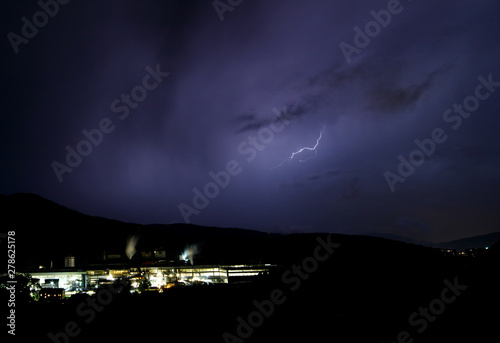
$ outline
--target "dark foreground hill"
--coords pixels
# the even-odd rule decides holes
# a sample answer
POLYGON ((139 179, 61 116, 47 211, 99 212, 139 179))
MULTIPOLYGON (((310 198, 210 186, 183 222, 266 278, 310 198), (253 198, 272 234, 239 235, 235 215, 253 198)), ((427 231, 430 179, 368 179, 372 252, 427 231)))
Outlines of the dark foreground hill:
MULTIPOLYGON (((254 241, 271 235, 254 230, 230 229, 181 224, 169 225, 141 225, 85 215, 33 194, 15 194, 10 196, 0 195, 0 203, 4 232, 14 230, 16 234, 18 254, 17 261, 19 268, 30 269, 43 265, 48 266, 52 260, 54 268, 64 267, 64 256, 71 255, 76 257, 77 266, 86 267, 90 262, 102 259, 103 253, 125 256, 125 250, 128 238, 134 236, 138 237, 137 251, 148 251, 161 248, 167 252, 169 258, 176 259, 188 244, 200 244, 200 257, 212 256, 211 263, 217 255, 225 256, 226 260, 233 253, 244 256, 245 251, 241 250, 241 245, 252 245, 254 241), (211 254, 211 250, 216 250, 216 254, 211 254)), ((250 260, 252 255, 246 255, 250 260)))
POLYGON ((83 263, 99 257, 103 249, 124 251, 127 237, 133 234, 141 235, 137 249, 154 248, 159 245, 175 254, 187 244, 201 244, 200 260, 232 263, 254 261, 277 264, 271 275, 246 284, 176 288, 154 295, 139 295, 120 294, 101 299, 102 305, 90 310, 84 298, 63 305, 19 304, 16 310, 17 336, 39 342, 105 342, 168 341, 201 342, 305 342, 319 341, 342 342, 479 342, 492 340, 497 336, 498 310, 500 296, 497 289, 500 280, 498 243, 476 258, 445 256, 439 250, 375 237, 323 234, 271 235, 255 231, 179 226, 142 226, 86 216, 32 195, 19 195, 14 201, 7 196, 1 200, 8 226, 16 229, 18 257, 25 265, 36 264, 40 257, 57 259, 71 252, 83 263), (55 334, 54 340, 49 340, 49 333, 55 334))

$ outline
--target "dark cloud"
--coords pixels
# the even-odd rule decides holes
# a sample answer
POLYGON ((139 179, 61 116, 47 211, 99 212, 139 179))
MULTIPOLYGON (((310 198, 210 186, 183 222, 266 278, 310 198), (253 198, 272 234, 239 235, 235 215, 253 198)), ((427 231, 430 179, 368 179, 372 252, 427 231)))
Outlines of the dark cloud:
POLYGON ((383 113, 396 113, 413 105, 419 100, 423 93, 430 88, 430 82, 426 81, 426 82, 404 88, 398 88, 388 87, 384 85, 369 91, 369 97, 370 103, 369 108, 383 113))
POLYGON ((308 185, 312 183, 320 183, 320 184, 332 182, 336 179, 350 175, 353 172, 346 170, 339 170, 327 170, 312 174, 302 175, 298 176, 294 176, 291 180, 285 181, 280 184, 281 187, 303 187, 308 185))
POLYGON ((250 131, 255 131, 263 127, 269 127, 271 123, 278 120, 282 121, 286 120, 287 121, 297 120, 302 116, 307 114, 307 111, 304 106, 295 104, 293 105, 288 105, 284 106, 281 110, 277 108, 272 109, 273 114, 270 118, 262 119, 258 119, 257 113, 247 113, 237 116, 237 120, 243 122, 242 126, 235 133, 240 133, 250 131))
MULTIPOLYGON (((388 114, 394 113, 398 113, 403 110, 410 108, 415 105, 425 92, 429 92, 431 90, 436 78, 442 73, 444 72, 445 68, 440 68, 439 70, 433 71, 424 76, 424 78, 421 82, 405 86, 401 83, 408 83, 408 80, 399 80, 399 82, 392 80, 388 82, 383 81, 378 84, 372 84, 372 88, 367 91, 369 102, 368 108, 375 111, 388 114)), ((398 78, 402 78, 398 74, 398 78)))

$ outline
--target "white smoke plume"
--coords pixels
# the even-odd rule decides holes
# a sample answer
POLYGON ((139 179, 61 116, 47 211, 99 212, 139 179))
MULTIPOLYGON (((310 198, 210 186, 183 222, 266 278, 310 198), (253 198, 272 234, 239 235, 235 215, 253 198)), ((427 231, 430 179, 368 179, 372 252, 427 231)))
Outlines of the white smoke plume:
POLYGON ((199 253, 198 245, 194 244, 187 246, 182 254, 183 258, 185 259, 189 259, 189 260, 192 266, 194 263, 194 256, 199 253))
POLYGON ((136 251, 136 245, 139 239, 139 236, 133 235, 132 235, 128 237, 127 242, 126 249, 125 251, 128 258, 130 259, 135 255, 136 251))

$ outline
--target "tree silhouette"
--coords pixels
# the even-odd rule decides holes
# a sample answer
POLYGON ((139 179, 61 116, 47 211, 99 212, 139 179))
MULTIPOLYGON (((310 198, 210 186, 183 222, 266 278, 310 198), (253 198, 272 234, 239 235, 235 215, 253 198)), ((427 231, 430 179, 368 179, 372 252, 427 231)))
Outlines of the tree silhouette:
POLYGON ((11 284, 7 281, 15 279, 10 278, 8 274, 0 274, 0 291, 3 293, 10 293, 9 288, 14 285, 15 287, 16 303, 28 303, 34 300, 38 300, 41 287, 37 281, 36 283, 29 273, 17 273, 15 277, 16 284, 11 284))

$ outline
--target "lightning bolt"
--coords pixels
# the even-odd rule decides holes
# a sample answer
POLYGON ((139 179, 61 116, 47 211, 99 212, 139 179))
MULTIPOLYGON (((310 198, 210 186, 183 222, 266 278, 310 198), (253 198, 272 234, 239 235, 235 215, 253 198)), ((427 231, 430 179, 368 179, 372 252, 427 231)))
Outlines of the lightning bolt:
MULTIPOLYGON (((297 151, 292 153, 290 157, 289 156, 289 160, 292 160, 295 156, 306 150, 311 151, 315 151, 315 157, 317 156, 317 152, 316 148, 317 148, 322 137, 324 131, 326 127, 324 125, 323 127, 318 138, 314 147, 304 147, 297 151)), ((299 160, 299 162, 304 162, 312 158, 314 157, 312 157, 305 160, 299 160)))
POLYGON ((322 138, 322 136, 326 127, 324 124, 323 127, 321 131, 320 132, 318 139, 316 140, 316 144, 312 147, 304 147, 292 153, 289 158, 285 160, 277 166, 273 168, 271 169, 273 169, 277 168, 281 166, 285 163, 294 159, 295 156, 307 150, 308 151, 314 151, 315 155, 306 159, 299 160, 299 162, 304 162, 310 159, 317 157, 317 150, 316 150, 322 138))

